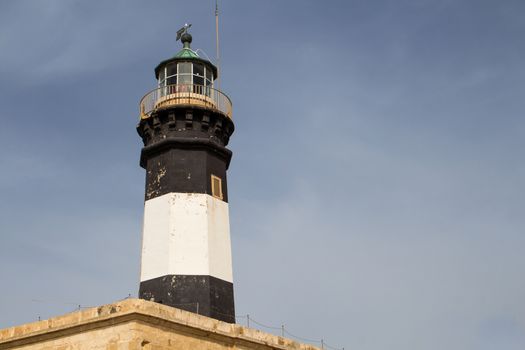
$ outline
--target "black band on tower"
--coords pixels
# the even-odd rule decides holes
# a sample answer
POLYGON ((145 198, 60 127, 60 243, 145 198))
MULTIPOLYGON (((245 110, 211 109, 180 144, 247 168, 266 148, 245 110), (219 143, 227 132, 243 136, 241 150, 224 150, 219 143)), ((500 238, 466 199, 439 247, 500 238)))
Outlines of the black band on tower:
POLYGON ((200 314, 205 315, 227 322, 235 323, 234 307, 233 284, 211 276, 205 276, 199 275, 195 276, 185 275, 168 275, 150 280, 141 282, 139 292, 139 297, 143 299, 157 302, 200 314))
POLYGON ((222 201, 228 202, 226 170, 232 153, 226 148, 197 140, 187 140, 180 138, 169 138, 156 144, 144 148, 142 152, 146 170, 146 183, 145 200, 151 199, 171 192, 186 193, 203 193, 212 195, 211 175, 216 176, 222 179, 222 201))

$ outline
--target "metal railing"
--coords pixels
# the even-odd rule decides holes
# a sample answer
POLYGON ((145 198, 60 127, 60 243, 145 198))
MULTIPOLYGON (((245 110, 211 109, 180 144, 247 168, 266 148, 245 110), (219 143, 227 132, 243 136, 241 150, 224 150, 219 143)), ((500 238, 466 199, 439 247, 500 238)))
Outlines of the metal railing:
POLYGON ((184 105, 198 106, 215 110, 225 115, 230 118, 232 117, 232 104, 230 99, 220 91, 207 86, 191 84, 176 84, 163 87, 160 87, 147 93, 140 101, 140 115, 141 119, 147 118, 156 110, 173 106, 184 105))

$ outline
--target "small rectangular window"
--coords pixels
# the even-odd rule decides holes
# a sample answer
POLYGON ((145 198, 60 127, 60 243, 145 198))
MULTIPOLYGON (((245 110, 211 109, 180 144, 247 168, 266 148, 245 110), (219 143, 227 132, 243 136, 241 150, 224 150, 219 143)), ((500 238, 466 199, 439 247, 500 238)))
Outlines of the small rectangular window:
POLYGON ((223 199, 222 186, 222 182, 221 178, 214 175, 211 175, 211 182, 212 192, 212 196, 222 200, 223 199))

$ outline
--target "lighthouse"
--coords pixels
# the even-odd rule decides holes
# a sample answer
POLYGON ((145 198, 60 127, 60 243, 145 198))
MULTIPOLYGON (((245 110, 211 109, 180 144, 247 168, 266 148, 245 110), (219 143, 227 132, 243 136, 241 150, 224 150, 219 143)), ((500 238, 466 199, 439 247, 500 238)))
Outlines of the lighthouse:
POLYGON ((178 34, 183 45, 182 49, 174 56, 159 63, 155 69, 157 87, 145 95, 140 102, 140 119, 137 130, 144 144, 140 157, 140 166, 146 170, 145 196, 139 298, 175 307, 231 323, 235 321, 227 181, 227 171, 233 153, 226 147, 234 130, 231 99, 215 88, 215 81, 218 77, 217 67, 208 60, 198 55, 191 47, 192 38, 186 25, 178 34))

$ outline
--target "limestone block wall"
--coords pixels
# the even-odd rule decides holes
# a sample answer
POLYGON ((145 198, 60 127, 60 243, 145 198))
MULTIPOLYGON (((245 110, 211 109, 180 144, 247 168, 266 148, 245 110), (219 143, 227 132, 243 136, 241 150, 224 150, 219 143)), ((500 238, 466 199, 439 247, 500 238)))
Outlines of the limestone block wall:
POLYGON ((171 307, 139 299, 128 299, 120 302, 76 312, 46 320, 0 330, 0 349, 41 350, 188 350, 253 350, 285 349, 306 350, 317 350, 316 347, 266 333, 257 330, 223 322, 171 307))

